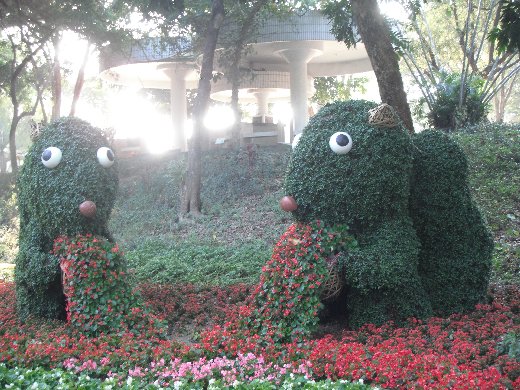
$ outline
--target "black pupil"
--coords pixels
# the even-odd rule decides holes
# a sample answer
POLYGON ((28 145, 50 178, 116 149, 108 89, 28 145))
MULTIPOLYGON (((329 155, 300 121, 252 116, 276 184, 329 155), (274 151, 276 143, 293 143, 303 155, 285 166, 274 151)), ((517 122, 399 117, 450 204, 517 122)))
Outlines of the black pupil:
POLYGON ((52 154, 51 150, 47 149, 42 153, 42 159, 45 161, 51 160, 50 159, 52 155, 52 154))
POLYGON ((339 134, 336 138, 336 142, 338 145, 343 147, 344 146, 348 145, 349 141, 349 138, 344 134, 339 134))
POLYGON ((112 151, 113 150, 108 149, 107 152, 107 157, 110 161, 114 161, 114 155, 112 151))

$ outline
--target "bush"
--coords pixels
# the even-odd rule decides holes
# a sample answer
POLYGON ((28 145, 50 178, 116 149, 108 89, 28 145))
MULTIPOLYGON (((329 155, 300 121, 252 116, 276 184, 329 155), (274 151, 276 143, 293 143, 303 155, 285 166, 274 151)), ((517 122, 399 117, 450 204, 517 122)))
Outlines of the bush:
MULTIPOLYGON (((430 112, 426 115, 429 125, 437 129, 448 130, 452 130, 470 125, 474 125, 485 120, 489 107, 483 103, 481 98, 482 88, 484 83, 482 79, 475 77, 466 80, 466 84, 462 106, 459 108, 459 99, 462 80, 460 74, 448 73, 442 73, 440 76, 440 82, 437 84, 430 112)), ((421 98, 420 104, 425 104, 425 99, 421 98)))
POLYGON ((16 194, 14 188, 14 181, 11 175, 7 174, 1 174, 0 177, 0 258, 2 262, 13 263, 18 252, 19 219, 16 204, 16 194))
POLYGON ((520 334, 515 333, 511 332, 504 335, 501 340, 499 344, 497 349, 499 354, 507 354, 511 358, 516 360, 520 362, 520 334))
POLYGON ((496 244, 493 262, 493 278, 503 282, 516 283, 520 282, 520 264, 518 260, 520 256, 520 197, 518 189, 520 188, 520 125, 490 124, 465 128, 452 134, 452 138, 462 147, 468 158, 470 183, 473 195, 494 234, 496 244))

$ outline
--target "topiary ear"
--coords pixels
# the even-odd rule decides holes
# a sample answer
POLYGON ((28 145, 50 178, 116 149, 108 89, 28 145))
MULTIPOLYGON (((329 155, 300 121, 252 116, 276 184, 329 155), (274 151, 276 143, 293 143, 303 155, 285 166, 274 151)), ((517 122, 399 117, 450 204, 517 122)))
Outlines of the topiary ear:
POLYGON ((398 126, 400 121, 398 116, 394 108, 386 103, 383 103, 378 106, 368 111, 369 116, 368 119, 369 124, 380 127, 385 127, 390 128, 398 126))

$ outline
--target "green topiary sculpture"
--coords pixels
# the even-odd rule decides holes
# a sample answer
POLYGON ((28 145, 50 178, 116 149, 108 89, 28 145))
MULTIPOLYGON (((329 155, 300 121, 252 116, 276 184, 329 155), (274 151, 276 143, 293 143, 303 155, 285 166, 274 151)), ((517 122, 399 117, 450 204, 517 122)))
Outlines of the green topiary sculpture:
POLYGON ((473 201, 467 184, 468 171, 466 158, 462 149, 441 132, 435 131, 425 131, 414 136, 414 161, 411 200, 411 213, 421 244, 419 271, 436 315, 446 315, 456 312, 462 312, 472 308, 485 297, 489 278, 493 245, 492 236, 484 224, 480 213, 473 201))
POLYGON ((27 154, 18 181, 20 222, 19 253, 16 262, 15 276, 17 299, 17 309, 20 319, 24 320, 29 316, 60 319, 65 318, 65 308, 58 257, 50 254, 54 239, 61 235, 70 236, 89 233, 110 238, 107 224, 115 199, 118 183, 117 167, 112 150, 108 146, 108 142, 101 132, 84 121, 73 118, 65 118, 57 121, 42 130, 27 154))
POLYGON ((432 185, 436 182, 434 170, 426 171, 421 177, 422 163, 429 164, 428 158, 440 161, 450 157, 450 152, 440 153, 437 149, 454 149, 453 143, 444 137, 442 143, 435 139, 424 140, 436 145, 426 152, 419 152, 423 137, 417 136, 417 146, 398 121, 387 121, 393 114, 389 105, 380 111, 375 103, 364 101, 335 102, 322 108, 305 129, 293 152, 285 183, 286 196, 281 207, 292 212, 297 221, 308 223, 314 220, 321 220, 329 226, 345 224, 358 243, 358 247, 346 254, 343 261, 347 290, 343 295, 346 303, 349 324, 354 328, 366 323, 380 324, 388 320, 400 322, 411 316, 422 318, 438 313, 447 313, 472 307, 481 297, 487 285, 490 241, 478 212, 471 202, 463 169, 454 164, 444 163, 445 169, 453 169, 452 176, 459 178, 460 183, 432 185), (450 283, 464 274, 457 289, 458 298, 444 311, 439 309, 447 287, 434 282, 446 274, 451 272, 450 283), (422 200, 432 191, 439 191, 438 199, 457 188, 461 194, 438 209, 441 214, 431 215, 428 204, 422 200), (457 235, 465 222, 475 223, 470 233, 457 235), (433 227, 443 230, 442 221, 447 227, 441 236, 428 235, 433 227), (459 239, 460 246, 439 250, 459 239), (471 275, 477 268, 480 276, 471 275), (475 247, 475 241, 480 239, 481 243, 475 247), (467 254, 461 254, 465 247, 467 254), (450 215, 456 212, 461 216, 450 215))

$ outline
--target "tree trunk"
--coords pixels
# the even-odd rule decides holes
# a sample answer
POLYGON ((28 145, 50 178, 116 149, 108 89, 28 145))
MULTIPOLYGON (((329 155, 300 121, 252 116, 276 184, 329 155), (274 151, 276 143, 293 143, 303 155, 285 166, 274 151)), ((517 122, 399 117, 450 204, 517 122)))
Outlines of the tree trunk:
POLYGON ((3 149, 5 148, 1 145, 0 154, 0 173, 5 173, 6 171, 6 162, 4 153, 3 149))
POLYGON ((498 123, 503 123, 504 119, 505 110, 503 109, 505 108, 504 99, 505 92, 504 91, 504 87, 502 87, 499 93, 494 96, 495 116, 495 121, 498 123))
POLYGON ((196 215, 201 215, 201 202, 200 198, 201 184, 201 140, 204 128, 203 123, 203 118, 209 104, 214 58, 218 35, 224 16, 224 11, 223 0, 212 0, 212 12, 210 22, 205 34, 205 43, 202 60, 201 71, 197 94, 193 110, 193 134, 189 146, 187 168, 185 178, 181 192, 181 203, 179 213, 180 220, 187 214, 196 215))
MULTIPOLYGON (((505 115, 505 108, 510 98, 513 91, 514 86, 516 85, 516 81, 518 77, 518 73, 517 72, 508 83, 501 86, 498 93, 494 97, 495 114, 496 122, 503 123, 505 115)), ((501 78, 504 79, 504 75, 502 73, 501 78)))
POLYGON ((11 123, 9 137, 9 148, 10 152, 11 170, 14 175, 16 175, 18 170, 17 156, 16 139, 16 132, 19 121, 18 115, 14 115, 11 123))
POLYGON ((6 171, 6 160, 4 152, 4 149, 7 144, 8 143, 4 142, 4 133, 0 133, 0 173, 5 173, 6 171))
POLYGON ((82 64, 79 70, 74 90, 73 98, 69 115, 71 117, 75 116, 76 106, 81 94, 82 89, 84 84, 84 77, 86 65, 89 57, 90 49, 90 42, 87 42, 87 45, 82 64))
POLYGON ((62 93, 61 89, 61 68, 59 58, 59 50, 60 46, 61 34, 57 34, 53 42, 55 54, 54 55, 53 73, 52 82, 52 97, 53 103, 51 121, 58 119, 61 115, 61 97, 62 93))
MULTIPOLYGON (((232 110, 235 120, 232 127, 231 132, 231 143, 237 150, 240 146, 240 142, 241 122, 241 114, 239 106, 238 96, 239 92, 239 76, 232 76, 232 83, 231 106, 232 110)), ((232 67, 236 69, 231 69, 231 72, 240 72, 238 64, 232 67)))
POLYGON ((405 126, 411 134, 414 131, 410 108, 408 104, 399 67, 398 58, 392 46, 389 31, 382 17, 376 0, 351 0, 352 11, 354 19, 358 27, 361 39, 364 44, 376 76, 382 101, 394 107, 399 115, 405 126))

